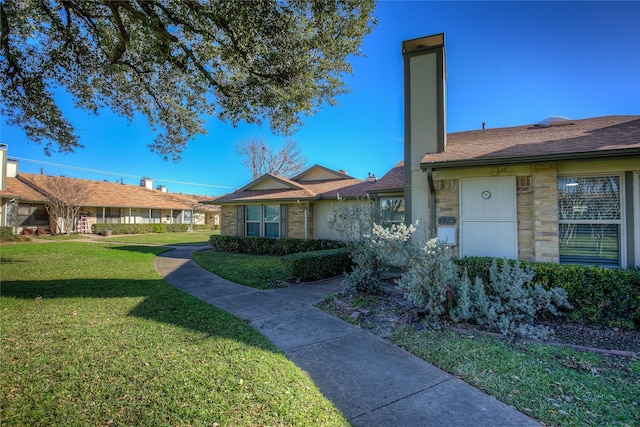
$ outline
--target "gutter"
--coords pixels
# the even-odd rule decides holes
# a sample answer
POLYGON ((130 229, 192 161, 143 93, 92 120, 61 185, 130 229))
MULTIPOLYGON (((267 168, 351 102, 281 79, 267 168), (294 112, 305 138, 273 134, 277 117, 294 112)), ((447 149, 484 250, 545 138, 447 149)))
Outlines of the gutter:
POLYGON ((430 210, 429 221, 429 234, 432 238, 436 237, 436 202, 435 189, 433 175, 433 168, 430 167, 426 169, 430 193, 429 191, 430 198, 429 203, 430 210))
POLYGON ((435 168, 442 169, 446 169, 471 166, 492 166, 500 164, 516 164, 555 161, 612 158, 622 158, 632 155, 640 155, 640 148, 635 148, 624 150, 597 151, 577 153, 547 154, 530 156, 502 157, 487 157, 472 159, 457 160, 434 162, 422 162, 421 167, 424 172, 435 168))

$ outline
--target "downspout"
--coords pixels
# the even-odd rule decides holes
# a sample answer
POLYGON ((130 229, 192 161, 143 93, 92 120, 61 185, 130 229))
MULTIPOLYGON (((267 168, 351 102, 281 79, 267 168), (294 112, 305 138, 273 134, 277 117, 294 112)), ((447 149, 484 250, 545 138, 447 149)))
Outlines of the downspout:
POLYGON ((305 240, 309 239, 308 238, 308 206, 305 206, 304 209, 304 231, 305 229, 304 236, 305 240))
POLYGON ((429 187, 430 192, 429 197, 430 195, 429 205, 430 209, 429 222, 429 232, 430 238, 436 237, 436 199, 434 182, 433 177, 433 170, 430 166, 427 170, 427 176, 429 187))

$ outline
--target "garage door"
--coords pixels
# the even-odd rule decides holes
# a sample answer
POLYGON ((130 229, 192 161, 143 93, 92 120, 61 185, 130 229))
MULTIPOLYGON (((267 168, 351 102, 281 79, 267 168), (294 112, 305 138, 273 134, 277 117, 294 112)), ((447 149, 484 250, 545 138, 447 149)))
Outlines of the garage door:
POLYGON ((499 178, 464 179, 460 181, 460 256, 487 256, 517 259, 517 218, 516 195, 516 177, 498 177, 499 178))

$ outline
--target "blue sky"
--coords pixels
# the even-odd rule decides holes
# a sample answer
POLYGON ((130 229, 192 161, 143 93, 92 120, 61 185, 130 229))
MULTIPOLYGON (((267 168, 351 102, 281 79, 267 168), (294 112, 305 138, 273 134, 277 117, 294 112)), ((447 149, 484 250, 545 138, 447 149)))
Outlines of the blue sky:
MULTIPOLYGON (((354 177, 365 179, 369 172, 381 176, 402 159, 404 130, 402 41, 444 32, 446 36, 447 82, 447 131, 454 132, 479 129, 483 121, 490 128, 533 124, 549 116, 558 115, 576 119, 609 115, 640 115, 640 2, 479 2, 381 1, 377 8, 378 25, 364 41, 363 50, 366 56, 353 58, 354 75, 345 78, 353 92, 339 98, 340 106, 328 107, 306 120, 306 125, 291 137, 298 142, 310 165, 319 164, 336 170, 345 169, 354 177)), ((9 145, 9 157, 36 161, 19 160, 21 172, 38 173, 42 167, 47 174, 139 184, 141 176, 154 178, 156 185, 165 185, 173 192, 208 195, 220 195, 245 185, 252 177, 233 148, 237 141, 265 137, 271 145, 280 146, 286 138, 273 136, 268 127, 244 125, 234 128, 214 118, 207 119, 208 135, 194 139, 183 153, 181 163, 166 162, 146 146, 155 138, 143 118, 131 124, 105 110, 97 117, 82 111, 73 111, 70 101, 64 107, 85 146, 74 153, 45 155, 42 146, 27 140, 23 132, 2 122, 1 142, 9 145), (197 183, 201 186, 180 184, 197 183)))

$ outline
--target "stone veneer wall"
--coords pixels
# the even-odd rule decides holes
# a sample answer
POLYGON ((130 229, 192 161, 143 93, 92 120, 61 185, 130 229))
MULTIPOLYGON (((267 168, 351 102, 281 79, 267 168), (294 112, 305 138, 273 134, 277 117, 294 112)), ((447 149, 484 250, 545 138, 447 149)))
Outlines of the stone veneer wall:
POLYGON ((534 218, 534 260, 538 262, 559 262, 559 237, 558 214, 557 175, 557 168, 555 164, 546 164, 544 165, 533 165, 532 170, 533 210, 534 218))
MULTIPOLYGON (((460 231, 459 181, 458 179, 448 179, 444 180, 438 180, 434 181, 434 185, 436 197, 436 219, 441 216, 454 216, 457 220, 456 228, 458 244, 460 238, 459 229, 460 231)), ((454 256, 459 256, 459 247, 457 244, 454 248, 454 256)))

